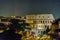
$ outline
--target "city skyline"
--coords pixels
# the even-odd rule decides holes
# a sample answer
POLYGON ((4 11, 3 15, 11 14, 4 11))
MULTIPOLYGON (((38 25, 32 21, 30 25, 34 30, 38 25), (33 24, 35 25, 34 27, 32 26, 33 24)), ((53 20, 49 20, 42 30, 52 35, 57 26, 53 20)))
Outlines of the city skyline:
POLYGON ((29 13, 50 13, 54 15, 55 19, 59 18, 60 16, 60 10, 59 12, 60 8, 60 0, 0 0, 0 16, 15 16, 13 15, 17 16, 21 16, 25 15, 29 13))

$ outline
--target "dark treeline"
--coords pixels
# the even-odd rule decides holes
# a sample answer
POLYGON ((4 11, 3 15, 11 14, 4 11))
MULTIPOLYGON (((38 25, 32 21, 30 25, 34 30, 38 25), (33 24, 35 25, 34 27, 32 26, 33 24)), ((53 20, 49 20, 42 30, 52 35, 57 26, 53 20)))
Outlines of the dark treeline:
POLYGON ((25 20, 23 20, 12 19, 8 21, 12 23, 8 25, 7 26, 2 23, 0 23, 0 30, 2 30, 4 31, 0 33, 0 40, 21 40, 22 36, 23 35, 15 33, 16 29, 18 31, 24 31, 25 28, 28 28, 24 26, 28 25, 27 26, 29 25, 23 21, 25 20), (9 30, 6 30, 7 27, 9 27, 9 30), (20 24, 19 22, 24 22, 20 24))

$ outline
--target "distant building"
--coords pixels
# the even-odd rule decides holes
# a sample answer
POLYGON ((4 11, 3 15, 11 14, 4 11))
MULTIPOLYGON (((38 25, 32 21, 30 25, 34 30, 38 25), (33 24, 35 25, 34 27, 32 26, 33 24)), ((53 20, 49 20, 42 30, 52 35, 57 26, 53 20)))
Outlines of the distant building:
POLYGON ((23 16, 10 16, 10 19, 15 19, 24 20, 27 19, 23 16))
POLYGON ((1 22, 8 22, 9 21, 8 18, 1 18, 1 22))
POLYGON ((51 24, 54 20, 55 20, 53 16, 53 14, 29 14, 27 15, 26 16, 26 22, 29 23, 31 28, 35 29, 39 29, 45 31, 45 30, 48 26, 50 30, 51 24))
POLYGON ((3 16, 0 16, 0 22, 4 20, 5 22, 4 18, 5 19, 7 18, 3 16))
POLYGON ((47 25, 50 29, 51 24, 55 19, 54 20, 53 14, 28 14, 30 15, 26 15, 26 22, 32 24, 33 24, 33 26, 34 28, 38 26, 37 24, 40 24, 38 25, 43 24, 44 24, 46 28, 47 25))

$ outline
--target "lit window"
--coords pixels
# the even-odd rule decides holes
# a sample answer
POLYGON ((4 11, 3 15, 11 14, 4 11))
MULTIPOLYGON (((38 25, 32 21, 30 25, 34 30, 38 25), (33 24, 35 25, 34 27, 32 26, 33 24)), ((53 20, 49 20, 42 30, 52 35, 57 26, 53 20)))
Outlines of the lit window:
POLYGON ((40 25, 39 26, 40 28, 40 25))
POLYGON ((43 17, 44 19, 44 16, 43 17))
POLYGON ((49 16, 48 17, 49 19, 49 16))
POLYGON ((49 22, 52 23, 52 21, 49 22))
POLYGON ((44 21, 43 22, 44 24, 44 21))
POLYGON ((19 24, 22 24, 24 22, 19 22, 19 24))
POLYGON ((44 22, 47 23, 47 21, 44 22))
POLYGON ((39 17, 40 19, 40 16, 39 17))
POLYGON ((49 24, 49 21, 48 22, 49 24))
POLYGON ((42 24, 42 21, 41 22, 42 24))

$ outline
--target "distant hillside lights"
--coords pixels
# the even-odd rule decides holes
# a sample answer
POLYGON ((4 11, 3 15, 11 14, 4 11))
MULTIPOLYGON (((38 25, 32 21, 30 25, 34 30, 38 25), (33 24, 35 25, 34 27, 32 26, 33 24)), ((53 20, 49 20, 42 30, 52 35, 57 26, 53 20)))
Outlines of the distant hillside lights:
MULTIPOLYGON (((55 20, 52 14, 29 14, 24 17, 25 16, 10 16, 8 19, 12 18, 19 19, 26 20, 26 23, 29 23, 31 28, 35 28, 39 27, 38 24, 40 25, 41 24, 45 26, 46 28, 48 26, 50 28, 52 22, 55 20)), ((1 19, 4 21, 5 19, 1 19)), ((6 18, 6 20, 7 22, 8 20, 6 18)))
MULTIPOLYGON (((31 14, 27 15, 25 17, 23 16, 13 16, 5 18, 6 17, 2 18, 2 20, 1 21, 7 25, 10 24, 6 22, 9 22, 10 19, 14 19, 25 20, 25 22, 29 24, 31 26, 27 26, 33 30, 30 31, 34 30, 32 31, 36 32, 36 35, 41 35, 39 34, 43 35, 47 28, 47 27, 50 28, 52 24, 53 21, 55 20, 52 14, 31 14)), ((24 22, 20 22, 18 23, 22 23, 24 22)), ((7 31, 9 29, 8 27, 7 31)), ((59 25, 60 25, 60 24, 59 23, 59 25)))

